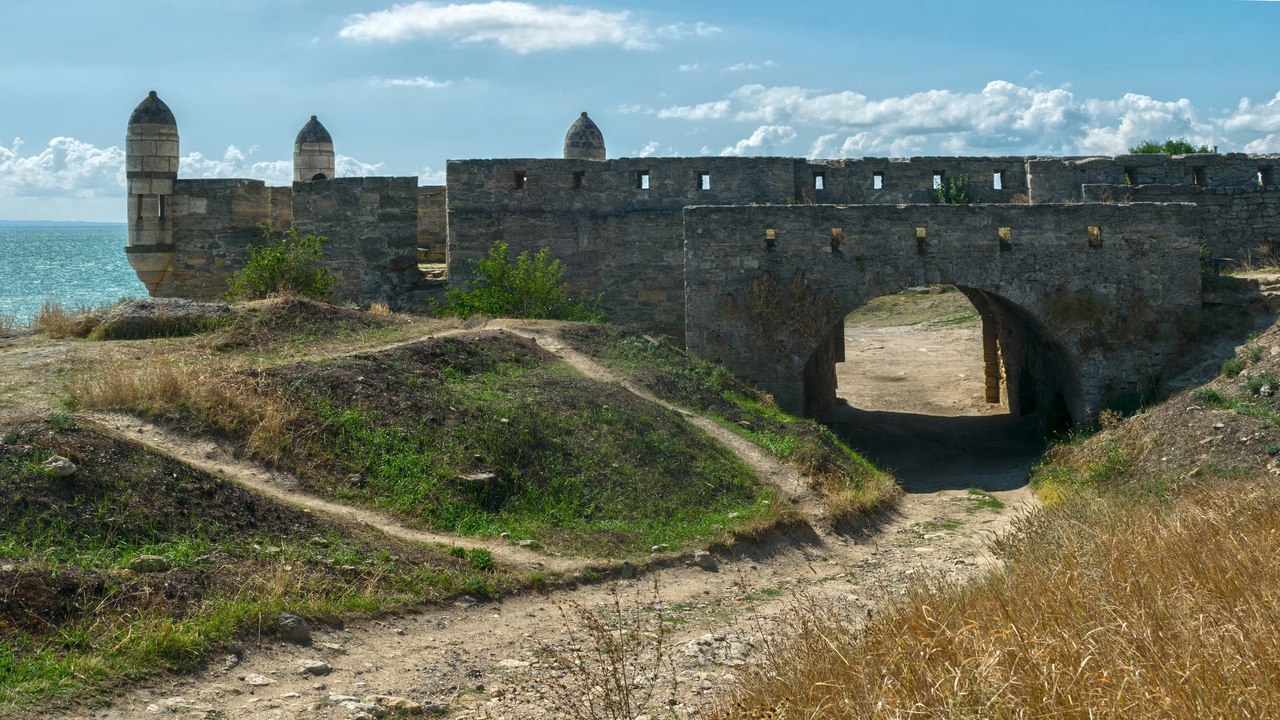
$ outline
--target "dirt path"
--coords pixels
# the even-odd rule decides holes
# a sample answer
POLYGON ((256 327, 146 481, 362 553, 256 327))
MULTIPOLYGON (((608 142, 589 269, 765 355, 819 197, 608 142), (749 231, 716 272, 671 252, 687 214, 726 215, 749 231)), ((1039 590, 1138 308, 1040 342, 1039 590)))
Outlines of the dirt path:
MULTIPOLYGON (((1031 499, 1023 481, 1034 450, 1017 441, 1019 430, 970 397, 981 381, 980 366, 972 386, 962 382, 953 360, 971 361, 977 330, 964 326, 940 332, 914 329, 892 334, 853 330, 840 382, 868 395, 851 394, 862 409, 841 409, 831 420, 849 439, 896 468, 909 492, 898 510, 859 537, 834 534, 820 527, 737 549, 733 556, 718 557, 714 570, 685 564, 658 570, 638 580, 584 586, 550 595, 522 595, 494 603, 456 606, 342 628, 315 628, 312 645, 264 644, 212 662, 206 671, 186 677, 164 677, 134 691, 107 708, 65 716, 111 719, 173 716, 263 719, 347 719, 377 715, 373 707, 359 704, 369 695, 391 695, 446 707, 453 718, 559 718, 558 706, 587 696, 583 676, 554 661, 582 642, 567 627, 580 628, 574 608, 586 608, 607 621, 617 602, 650 617, 656 604, 676 619, 670 643, 672 666, 648 681, 659 701, 674 696, 677 717, 697 717, 768 637, 777 636, 797 595, 832 604, 854 617, 867 614, 921 575, 963 581, 994 561, 983 548, 993 533, 1001 532, 1031 499), (879 382, 859 362, 861 344, 879 344, 901 380, 879 382), (306 660, 323 660, 331 670, 325 676, 298 675, 297 667, 306 660), (921 416, 941 406, 952 408, 948 417, 921 416)), ((608 374, 534 328, 513 324, 506 329, 530 336, 588 374, 608 374)), ((768 458, 755 457, 762 471, 805 504, 804 483, 768 458)), ((183 454, 216 453, 202 461, 229 466, 216 450, 190 447, 183 454)), ((267 492, 287 492, 280 479, 258 478, 267 492)), ((118 429, 136 434, 137 420, 129 420, 118 429)), ((705 428, 719 438, 724 431, 713 424, 705 428)), ((143 426, 143 439, 161 442, 143 426)), ((240 467, 236 473, 263 471, 240 467)))

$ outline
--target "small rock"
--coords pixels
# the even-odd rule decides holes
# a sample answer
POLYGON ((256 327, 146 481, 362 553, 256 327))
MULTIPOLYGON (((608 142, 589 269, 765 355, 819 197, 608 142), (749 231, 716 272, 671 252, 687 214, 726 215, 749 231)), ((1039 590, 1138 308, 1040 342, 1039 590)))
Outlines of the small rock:
POLYGON ((650 552, 653 553, 665 552, 665 551, 669 550, 669 545, 665 544, 661 544, 652 546, 650 552))
POLYGON ((4 564, 0 566, 0 573, 12 573, 17 572, 18 569, 16 565, 12 564, 4 564))
POLYGON ((301 643, 310 642, 311 632, 308 623, 300 617, 283 611, 276 622, 276 629, 279 636, 286 641, 301 643))
POLYGON ((170 564, 166 557, 154 555, 141 555, 136 557, 129 562, 129 569, 134 572, 139 573, 155 573, 164 572, 170 569, 170 564))
POLYGON ((52 471, 57 477, 67 477, 75 473, 78 469, 76 465, 70 460, 57 454, 51 456, 41 465, 42 469, 52 471))
POLYGON ((181 697, 171 697, 156 702, 147 706, 147 711, 154 714, 181 714, 189 716, 206 716, 214 711, 213 706, 192 703, 181 697))
POLYGON ((259 687, 271 685, 276 683, 276 681, 260 674, 254 673, 246 675, 243 679, 245 683, 251 686, 259 687))
POLYGON ((298 662, 295 670, 296 674, 301 675, 321 676, 329 674, 332 669, 327 663, 317 660, 303 660, 298 662))
POLYGON ((517 669, 529 667, 530 662, 513 659, 503 659, 497 663, 498 667, 506 669, 517 669))
POLYGON ((478 602, 476 598, 466 595, 462 595, 455 601, 455 605, 461 607, 467 607, 475 605, 478 602))
POLYGON ((621 579, 632 579, 635 577, 636 573, 634 565, 628 561, 624 561, 618 568, 618 574, 621 579))
POLYGON ((695 552, 692 560, 694 565, 704 570, 711 572, 718 571, 718 565, 714 557, 710 552, 703 550, 695 552))
POLYGON ((533 540, 526 539, 518 541, 517 545, 520 547, 527 548, 533 546, 533 540))
POLYGON ((388 695, 368 695, 364 698, 364 702, 374 704, 391 711, 402 714, 413 715, 423 714, 426 709, 422 703, 406 698, 388 695))

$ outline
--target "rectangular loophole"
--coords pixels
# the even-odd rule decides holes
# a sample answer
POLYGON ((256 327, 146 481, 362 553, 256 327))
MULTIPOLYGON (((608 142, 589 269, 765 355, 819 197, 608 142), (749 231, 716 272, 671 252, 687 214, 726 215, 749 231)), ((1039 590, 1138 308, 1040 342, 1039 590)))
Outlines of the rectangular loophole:
POLYGON ((1011 227, 1000 227, 998 230, 998 237, 1000 250, 1007 251, 1012 249, 1012 242, 1011 227))
POLYGON ((932 179, 932 187, 934 190, 938 190, 942 188, 943 183, 944 173, 940 171, 934 173, 932 179))
POLYGON ((1201 187, 1205 187, 1205 168, 1201 167, 1192 168, 1192 182, 1193 186, 1201 187))
POLYGON ((884 173, 879 171, 873 173, 873 190, 882 190, 884 187, 884 173))
POLYGON ((699 190, 706 191, 711 189, 711 176, 709 172, 698 172, 698 184, 699 190))
POLYGON ((637 172, 636 181, 636 189, 646 190, 650 189, 650 174, 648 170, 637 172))
POLYGON ((585 177, 585 171, 574 171, 572 176, 573 188, 576 189, 581 189, 584 187, 585 177))
POLYGON ((1102 242, 1102 232, 1100 226, 1088 226, 1088 242, 1090 247, 1096 248, 1101 246, 1102 242))
POLYGON ((1259 187, 1266 187, 1274 184, 1272 173, 1272 169, 1264 167, 1258 169, 1257 176, 1259 187))
POLYGON ((165 213, 166 209, 165 204, 166 196, 160 194, 157 198, 157 217, 161 219, 165 218, 165 213))
POLYGON ((993 171, 993 189, 998 190, 1004 190, 1004 171, 993 171))
POLYGON ((514 189, 519 190, 527 189, 527 171, 523 170, 517 170, 513 172, 513 181, 514 189))
POLYGON ((1131 186, 1135 184, 1135 169, 1127 166, 1124 170, 1124 185, 1131 186))
POLYGON ((925 253, 927 249, 927 232, 925 227, 916 227, 915 232, 916 244, 917 252, 921 254, 925 253))
POLYGON ((825 190, 825 174, 822 172, 815 172, 813 176, 813 190, 825 190))
POLYGON ((764 232, 765 245, 767 249, 773 249, 776 247, 777 235, 775 228, 766 228, 764 232))
POLYGON ((830 248, 833 253, 840 253, 844 238, 843 229, 838 227, 830 228, 830 248))

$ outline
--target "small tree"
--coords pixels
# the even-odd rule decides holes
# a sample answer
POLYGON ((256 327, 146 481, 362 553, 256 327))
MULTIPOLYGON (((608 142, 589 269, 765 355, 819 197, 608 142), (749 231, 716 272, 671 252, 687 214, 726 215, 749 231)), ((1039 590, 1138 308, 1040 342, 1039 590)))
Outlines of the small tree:
POLYGON ((225 296, 230 300, 250 300, 273 296, 297 296, 315 298, 327 295, 335 280, 333 272, 321 264, 322 246, 329 241, 327 237, 308 234, 300 237, 296 229, 279 232, 266 225, 258 225, 266 244, 248 246, 248 259, 244 267, 228 280, 229 288, 225 296))
POLYGON ((473 276, 462 289, 447 290, 443 310, 461 316, 485 315, 495 317, 534 318, 597 322, 604 319, 599 307, 600 296, 593 298, 584 293, 576 296, 571 294, 563 277, 563 268, 559 260, 550 258, 549 250, 545 248, 532 255, 525 251, 512 264, 507 244, 499 242, 490 249, 486 257, 470 262, 473 276))
POLYGON ((938 186, 934 191, 937 201, 942 204, 967 204, 977 202, 975 198, 970 191, 969 177, 965 174, 960 174, 952 178, 943 178, 938 186))
POLYGON ((1178 155, 1215 153, 1216 149, 1211 149, 1206 145, 1194 146, 1184 138, 1175 139, 1169 138, 1162 143, 1154 140, 1149 140, 1129 149, 1130 154, 1161 154, 1178 155))

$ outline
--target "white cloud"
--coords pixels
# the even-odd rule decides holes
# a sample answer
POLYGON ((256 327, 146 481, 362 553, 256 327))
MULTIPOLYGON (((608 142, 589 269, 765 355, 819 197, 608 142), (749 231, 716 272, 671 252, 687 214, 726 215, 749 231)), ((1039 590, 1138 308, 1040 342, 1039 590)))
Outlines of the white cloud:
POLYGON ((20 197, 47 197, 71 194, 81 198, 91 198, 103 195, 123 197, 124 180, 124 151, 117 147, 99 148, 89 143, 66 137, 55 137, 36 154, 22 155, 23 141, 15 137, 11 147, 0 146, 0 196, 20 197))
POLYGON ((654 33, 661 38, 680 39, 691 37, 707 37, 723 31, 720 27, 701 22, 695 23, 679 23, 663 26, 657 29, 654 33))
POLYGON ((443 170, 434 170, 427 164, 418 174, 419 184, 424 186, 431 185, 444 185, 446 180, 446 172, 443 170))
POLYGON ((773 154, 778 146, 784 145, 792 141, 797 137, 797 133, 792 127, 783 125, 765 125, 757 128, 751 136, 723 149, 719 155, 726 156, 763 155, 773 154))
MULTIPOLYGON (((1275 151, 1280 143, 1280 94, 1261 105, 1243 101, 1234 112, 1204 119, 1188 99, 1161 100, 1134 93, 1115 99, 1079 99, 1067 88, 1033 88, 995 80, 976 92, 932 90, 901 96, 871 98, 854 91, 823 91, 797 86, 743 85, 720 100, 668 107, 657 114, 663 119, 726 120, 757 126, 787 127, 809 138, 811 157, 931 154, 1122 154, 1143 140, 1182 136, 1194 143, 1252 152, 1275 151)), ((740 142, 725 151, 739 152, 740 142)))
POLYGON ((733 64, 728 66, 723 69, 724 72, 740 72, 760 69, 774 66, 773 60, 767 60, 762 63, 750 62, 742 62, 733 64))
POLYGON ((656 141, 650 141, 641 149, 635 152, 636 157, 646 158, 655 156, 660 147, 660 143, 656 141))
POLYGON ((682 64, 677 66, 677 69, 681 72, 699 72, 703 69, 701 63, 693 63, 689 64, 682 64))
POLYGON ((720 119, 726 115, 730 107, 730 101, 722 100, 691 106, 674 106, 662 109, 657 112, 657 117, 663 119, 678 119, 695 120, 720 119))
MULTIPOLYGON (((631 20, 629 11, 610 12, 570 6, 541 7, 530 3, 497 0, 483 3, 444 4, 419 1, 402 5, 394 5, 390 9, 352 15, 339 33, 340 37, 351 40, 396 42, 424 38, 439 38, 461 43, 493 43, 518 53, 525 53, 597 45, 612 45, 630 49, 645 49, 653 47, 652 37, 658 34, 631 20)), ((698 25, 688 31, 696 34, 698 25)))
POLYGON ((450 80, 438 81, 428 76, 419 76, 410 78, 371 78, 368 82, 370 86, 387 88, 404 87, 422 89, 435 89, 449 87, 454 83, 450 80))

